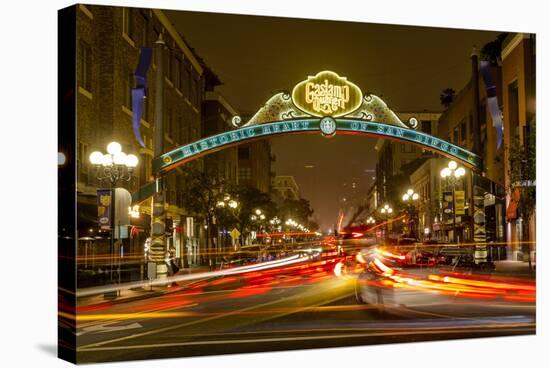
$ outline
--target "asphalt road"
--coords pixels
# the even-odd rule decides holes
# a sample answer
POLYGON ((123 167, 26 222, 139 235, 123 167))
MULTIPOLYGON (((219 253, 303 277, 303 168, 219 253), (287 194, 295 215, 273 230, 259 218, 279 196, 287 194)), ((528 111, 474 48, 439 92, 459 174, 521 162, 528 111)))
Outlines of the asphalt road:
POLYGON ((90 306, 79 312, 77 357, 81 363, 250 352, 269 350, 282 350, 464 338, 528 334, 535 334, 535 304, 526 303, 502 302, 464 299, 440 302, 435 301, 430 294, 419 294, 427 303, 412 308, 402 307, 387 308, 383 313, 373 306, 356 303, 355 295, 355 279, 351 276, 339 277, 334 274, 334 266, 342 259, 309 260, 294 266, 206 280, 166 295, 127 303, 90 306))

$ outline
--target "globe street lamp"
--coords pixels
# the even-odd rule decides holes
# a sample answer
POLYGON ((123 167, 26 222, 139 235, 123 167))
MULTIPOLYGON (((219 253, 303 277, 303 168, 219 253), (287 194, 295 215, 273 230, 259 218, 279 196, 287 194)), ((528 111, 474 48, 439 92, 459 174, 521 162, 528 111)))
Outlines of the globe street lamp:
POLYGON ((388 240, 388 235, 389 237, 388 230, 388 220, 393 211, 392 207, 387 204, 386 204, 381 208, 380 212, 384 215, 385 219, 385 237, 386 243, 388 240))
MULTIPOLYGON (((105 197, 110 196, 109 204, 103 205, 109 208, 109 213, 104 213, 111 231, 110 240, 110 251, 111 255, 110 270, 110 282, 113 283, 113 271, 115 256, 115 248, 114 244, 115 230, 115 223, 116 214, 114 213, 115 207, 115 187, 118 181, 130 181, 133 172, 138 163, 138 157, 132 154, 127 154, 123 152, 120 143, 112 141, 107 146, 107 153, 103 153, 99 151, 92 152, 89 156, 89 160, 96 170, 96 177, 100 183, 104 180, 108 180, 110 185, 108 196, 105 192, 105 197)), ((119 272, 119 280, 120 278, 120 270, 119 272)))
POLYGON ((440 175, 452 189, 452 202, 453 200, 452 209, 453 231, 453 242, 456 242, 456 215, 455 188, 456 184, 465 174, 465 170, 463 167, 459 167, 455 161, 450 161, 447 166, 441 170, 440 175))
MULTIPOLYGON (((239 205, 239 203, 228 195, 227 194, 223 196, 223 199, 218 201, 216 205, 217 208, 222 209, 228 208, 229 210, 228 212, 236 219, 238 220, 238 216, 236 215, 234 210, 236 210, 239 205)), ((222 224, 220 224, 222 229, 223 229, 222 238, 223 248, 224 246, 225 249, 227 228, 222 224)))
POLYGON ((412 189, 408 189, 406 193, 403 194, 402 198, 406 205, 407 209, 409 213, 409 232, 412 238, 416 238, 416 231, 415 220, 414 216, 416 215, 415 206, 415 202, 419 199, 419 195, 412 189))
POLYGON ((96 170, 96 176, 99 181, 108 180, 111 186, 114 187, 119 180, 129 181, 131 178, 134 170, 138 163, 138 159, 135 155, 122 152, 122 146, 117 142, 112 142, 107 145, 107 153, 103 153, 99 151, 95 151, 90 154, 89 159, 96 170))

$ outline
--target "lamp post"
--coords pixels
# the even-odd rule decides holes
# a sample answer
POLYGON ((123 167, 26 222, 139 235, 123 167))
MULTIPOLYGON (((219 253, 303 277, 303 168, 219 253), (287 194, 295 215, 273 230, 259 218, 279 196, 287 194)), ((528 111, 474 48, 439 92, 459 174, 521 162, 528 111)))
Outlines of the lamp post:
POLYGON ((110 209, 109 218, 111 234, 110 237, 110 275, 109 280, 113 284, 113 272, 115 253, 114 245, 115 227, 115 202, 116 184, 120 181, 130 181, 133 172, 138 163, 138 157, 132 154, 127 154, 123 152, 120 143, 113 141, 107 145, 107 153, 103 153, 99 151, 95 151, 90 154, 89 159, 96 171, 96 177, 99 181, 101 186, 102 180, 107 180, 109 184, 110 200, 110 209))
POLYGON ((456 234, 456 211, 455 192, 455 188, 456 184, 465 174, 465 170, 463 167, 459 167, 455 161, 450 161, 447 166, 441 170, 440 175, 444 180, 445 178, 446 183, 451 185, 452 191, 452 199, 453 203, 452 208, 453 232, 453 242, 456 242, 457 237, 456 234))
POLYGON ((266 217, 264 213, 259 209, 255 209, 253 214, 251 216, 251 220, 255 222, 257 222, 257 227, 258 233, 261 233, 262 229, 263 222, 265 221, 266 217))
MULTIPOLYGON (((235 213, 235 211, 239 205, 239 203, 228 195, 224 195, 223 199, 217 202, 216 207, 221 210, 226 209, 228 209, 229 213, 236 219, 238 220, 238 216, 235 213)), ((227 230, 224 226, 222 226, 223 232, 222 237, 222 241, 225 247, 225 237, 227 230)))
POLYGON ((131 179, 133 171, 138 163, 138 159, 136 155, 123 153, 121 146, 118 142, 112 142, 107 145, 107 153, 103 153, 99 151, 92 152, 89 157, 90 161, 94 166, 96 170, 96 176, 99 181, 108 180, 111 187, 114 187, 118 181, 128 181, 131 179))
POLYGON ((385 218, 385 238, 387 244, 388 238, 388 220, 390 216, 393 212, 393 208, 387 204, 385 204, 381 209, 380 211, 385 218))
POLYGON ((376 223, 375 219, 371 216, 369 216, 366 221, 366 224, 369 225, 374 225, 376 223))
POLYGON ((411 237, 417 238, 416 226, 416 222, 414 217, 416 214, 415 207, 414 203, 419 199, 419 195, 412 189, 408 189, 406 193, 403 194, 402 198, 406 205, 409 213, 409 232, 411 237))

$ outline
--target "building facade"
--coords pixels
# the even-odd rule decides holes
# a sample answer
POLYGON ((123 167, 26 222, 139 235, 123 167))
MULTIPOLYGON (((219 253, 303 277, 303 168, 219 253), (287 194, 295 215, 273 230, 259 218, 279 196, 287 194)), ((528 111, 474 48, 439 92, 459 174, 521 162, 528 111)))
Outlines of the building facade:
POLYGON ((279 198, 283 199, 300 200, 300 193, 299 188, 293 176, 275 176, 272 180, 271 185, 272 189, 272 193, 279 198))
MULTIPOLYGON (((504 40, 501 54, 502 64, 502 91, 504 130, 504 142, 506 148, 517 144, 525 146, 528 134, 528 123, 534 121, 536 114, 536 40, 533 34, 516 33, 510 35, 504 40)), ((536 185, 536 183, 513 183, 510 176, 511 164, 509 154, 509 150, 505 149, 504 154, 504 164, 505 186, 507 190, 506 202, 507 206, 507 241, 511 242, 509 248, 509 258, 513 260, 534 260, 536 256, 536 212, 529 219, 522 215, 522 209, 517 207, 514 196, 521 196, 523 185, 536 185)))
POLYGON ((261 140, 254 142, 245 144, 238 146, 238 181, 239 185, 249 186, 265 193, 270 193, 271 188, 271 176, 272 178, 271 166, 273 159, 271 152, 271 143, 267 140, 261 140))
MULTIPOLYGON (((375 147, 377 151, 376 180, 375 184, 377 201, 379 203, 391 200, 393 178, 401 174, 405 174, 409 170, 403 170, 410 164, 428 153, 423 149, 413 144, 401 142, 397 142, 385 139, 379 139, 375 147)), ((438 131, 438 123, 441 113, 423 111, 425 112, 402 112, 396 113, 401 120, 405 121, 414 116, 419 122, 418 130, 432 135, 436 135, 438 131)))
MULTIPOLYGON (((231 117, 239 114, 220 93, 213 91, 207 91, 203 105, 203 136, 206 137, 210 136, 231 130, 231 117)), ((228 185, 238 185, 238 147, 229 147, 221 151, 210 154, 204 158, 205 170, 214 174, 220 178, 228 185)))
MULTIPOLYGON (((153 159, 154 143, 155 80, 157 71, 158 48, 154 49, 154 57, 147 75, 148 83, 143 115, 141 119, 141 133, 146 147, 139 146, 132 129, 132 106, 131 91, 135 86, 134 72, 138 63, 141 47, 153 47, 161 34, 165 44, 163 51, 164 67, 163 86, 164 102, 163 106, 164 152, 200 138, 201 132, 201 113, 204 96, 204 70, 196 56, 175 29, 164 13, 159 10, 88 5, 78 5, 77 16, 77 112, 78 150, 77 155, 78 177, 77 190, 81 229, 92 233, 97 229, 96 210, 96 189, 109 184, 98 180, 93 166, 89 162, 89 154, 93 151, 105 152, 106 145, 113 140, 119 142, 124 152, 134 154, 139 157, 139 163, 128 182, 116 184, 133 192, 152 180, 151 160, 153 159)), ((181 205, 183 184, 176 171, 166 176, 166 203, 168 246, 175 246, 178 258, 189 252, 191 260, 197 260, 199 224, 189 232, 184 229, 191 215, 181 205), (186 241, 185 233, 195 235, 186 241)), ((143 243, 149 234, 151 203, 150 199, 140 204, 140 219, 133 220, 132 235, 122 241, 126 253, 135 254, 143 253, 143 243)), ((102 241, 99 236, 96 244, 98 249, 102 241)), ((203 165, 198 160, 195 165, 203 165)))

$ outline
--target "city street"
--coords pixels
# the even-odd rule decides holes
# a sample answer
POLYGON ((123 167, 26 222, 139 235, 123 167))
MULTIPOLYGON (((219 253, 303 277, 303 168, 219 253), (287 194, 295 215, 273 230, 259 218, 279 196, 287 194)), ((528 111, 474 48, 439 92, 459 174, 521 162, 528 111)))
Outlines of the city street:
POLYGON ((309 20, 94 5, 77 5, 59 13, 64 35, 58 48, 74 51, 72 57, 62 56, 60 95, 62 111, 58 151, 59 355, 69 361, 83 363, 421 341, 534 334, 536 330, 536 187, 535 34, 465 29, 446 29, 309 20), (312 41, 322 39, 331 52, 312 41), (433 65, 435 49, 442 60, 433 65))
MULTIPOLYGON (((447 298, 421 291, 415 292, 416 305, 412 307, 403 306, 387 307, 381 312, 380 306, 358 303, 355 293, 358 265, 350 263, 351 257, 341 257, 324 253, 319 257, 304 257, 292 265, 270 267, 261 271, 250 271, 222 277, 204 278, 167 292, 163 295, 131 302, 107 302, 79 306, 77 316, 78 359, 83 362, 92 362, 275 350, 370 344, 508 335, 535 334, 535 303, 527 301, 513 301, 502 298, 447 298), (348 271, 341 270, 347 264, 348 271)), ((437 275, 437 269, 421 271, 437 275)), ((531 281, 526 279, 525 283, 531 285, 531 281)))

